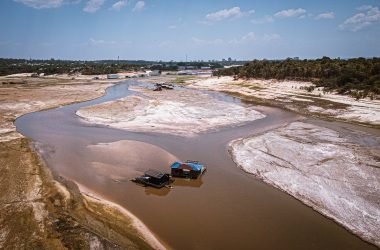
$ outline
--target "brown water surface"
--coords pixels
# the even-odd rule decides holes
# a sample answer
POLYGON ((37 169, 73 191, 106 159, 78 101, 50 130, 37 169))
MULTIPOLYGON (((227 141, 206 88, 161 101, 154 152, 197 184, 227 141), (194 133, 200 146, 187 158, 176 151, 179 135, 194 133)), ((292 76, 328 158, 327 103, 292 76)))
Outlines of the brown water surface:
MULTIPOLYGON (((227 128, 193 138, 185 138, 155 133, 136 133, 105 127, 85 124, 75 115, 75 111, 82 107, 122 97, 131 93, 128 89, 128 82, 108 88, 106 96, 92 101, 71 105, 56 109, 29 114, 17 119, 16 124, 18 131, 37 142, 49 167, 61 175, 73 180, 102 196, 123 206, 138 217, 163 241, 176 249, 375 249, 375 247, 363 241, 332 221, 328 219, 286 194, 245 173, 235 165, 228 153, 227 144, 234 139, 267 131, 301 118, 295 114, 274 108, 258 106, 257 109, 267 115, 264 119, 254 121, 242 126, 227 128), (168 171, 168 163, 176 158, 183 160, 192 159, 199 160, 207 165, 208 171, 201 179, 194 181, 179 179, 175 180, 173 189, 162 189, 144 188, 127 180, 149 168, 153 168, 168 171), (111 143, 122 140, 122 147, 118 146, 90 146, 100 143, 111 143)), ((228 101, 239 102, 239 100, 220 94, 212 94, 216 97, 228 101)))

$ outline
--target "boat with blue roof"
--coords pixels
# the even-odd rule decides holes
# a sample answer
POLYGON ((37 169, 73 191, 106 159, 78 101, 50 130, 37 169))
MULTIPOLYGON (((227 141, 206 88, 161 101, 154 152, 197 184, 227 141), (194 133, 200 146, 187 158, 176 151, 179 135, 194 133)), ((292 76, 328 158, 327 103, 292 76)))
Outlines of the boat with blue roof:
POLYGON ((183 162, 174 162, 171 166, 171 176, 174 177, 188 178, 193 179, 197 179, 200 175, 204 174, 207 169, 205 165, 200 163, 197 161, 187 161, 183 162))

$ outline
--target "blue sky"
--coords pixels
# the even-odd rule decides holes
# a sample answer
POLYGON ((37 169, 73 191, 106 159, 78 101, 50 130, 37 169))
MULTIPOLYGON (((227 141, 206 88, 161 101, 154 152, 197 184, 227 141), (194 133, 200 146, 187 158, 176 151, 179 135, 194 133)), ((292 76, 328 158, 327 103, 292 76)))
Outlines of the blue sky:
POLYGON ((0 0, 0 57, 23 58, 53 58, 83 60, 110 59, 134 59, 157 60, 185 60, 187 54, 189 60, 203 60, 228 58, 245 59, 279 59, 288 57, 313 58, 324 56, 348 58, 361 56, 366 57, 380 56, 380 0, 321 0, 317 1, 277 0, 224 1, 220 0, 205 1, 198 0, 62 0, 0 0))

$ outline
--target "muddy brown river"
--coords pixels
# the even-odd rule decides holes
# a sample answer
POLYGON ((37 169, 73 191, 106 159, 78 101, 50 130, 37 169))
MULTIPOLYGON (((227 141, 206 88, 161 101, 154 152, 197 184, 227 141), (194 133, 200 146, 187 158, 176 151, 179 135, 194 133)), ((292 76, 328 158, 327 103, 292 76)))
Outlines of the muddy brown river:
MULTIPOLYGON (((228 152, 227 145, 231 140, 267 131, 301 118, 295 114, 271 107, 256 106, 257 110, 265 114, 266 118, 248 123, 241 126, 229 127, 192 138, 186 138, 155 133, 135 133, 112 128, 84 123, 74 113, 80 108, 127 96, 132 93, 128 88, 129 84, 139 84, 130 81, 108 88, 106 95, 95 100, 66 106, 56 109, 28 114, 17 119, 15 123, 19 132, 36 142, 44 160, 53 171, 84 186, 95 193, 126 208, 143 221, 161 241, 175 249, 377 249, 372 245, 367 243, 287 194, 272 187, 244 172, 235 165, 228 152), (174 158, 199 160, 207 165, 208 171, 201 179, 194 181, 179 179, 175 180, 173 189, 166 188, 159 190, 139 186, 128 180, 149 168, 160 169, 168 172, 170 161, 174 158), (91 145, 102 143, 111 143, 125 139, 125 150, 102 150, 91 145)), ((215 97, 228 101, 240 103, 240 101, 226 95, 213 93, 215 97)))

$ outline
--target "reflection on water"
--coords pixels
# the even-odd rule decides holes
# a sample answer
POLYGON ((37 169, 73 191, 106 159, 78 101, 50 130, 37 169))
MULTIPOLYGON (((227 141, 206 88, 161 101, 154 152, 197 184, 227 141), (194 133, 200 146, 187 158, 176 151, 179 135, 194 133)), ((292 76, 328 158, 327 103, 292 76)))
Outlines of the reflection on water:
POLYGON ((172 189, 173 188, 165 187, 159 189, 152 187, 145 187, 145 191, 144 189, 146 195, 152 195, 161 196, 165 196, 169 194, 169 193, 172 189))
POLYGON ((174 178, 174 181, 173 186, 188 187, 194 187, 198 188, 202 186, 203 184, 202 176, 201 176, 196 179, 180 178, 174 178))
POLYGON ((171 187, 166 187, 159 189, 151 187, 144 187, 143 185, 137 184, 136 185, 143 187, 146 195, 151 195, 164 196, 168 195, 171 191, 175 191, 177 186, 178 187, 189 187, 198 188, 202 186, 203 182, 202 177, 198 177, 197 179, 179 178, 171 178, 175 181, 169 186, 171 187))

